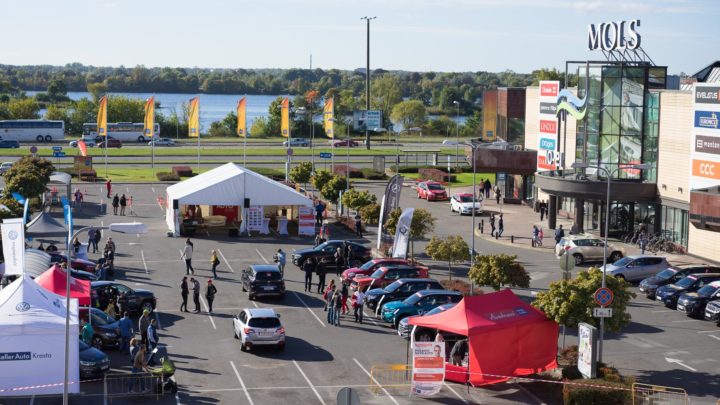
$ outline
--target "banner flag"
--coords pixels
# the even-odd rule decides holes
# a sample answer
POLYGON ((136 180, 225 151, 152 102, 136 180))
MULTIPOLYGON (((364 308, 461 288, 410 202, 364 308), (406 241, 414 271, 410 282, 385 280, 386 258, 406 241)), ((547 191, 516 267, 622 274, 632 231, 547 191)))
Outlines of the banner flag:
POLYGON ((107 137, 107 96, 103 96, 99 101, 99 106, 97 118, 97 136, 107 137))
POLYGON ((378 250, 381 249, 382 237, 384 229, 383 224, 384 226, 384 219, 382 215, 386 204, 386 197, 384 194, 381 201, 380 214, 380 218, 378 224, 377 247, 376 247, 378 250))
MULTIPOLYGON (((399 207, 400 193, 403 185, 404 177, 396 173, 388 182, 383 198, 384 204, 382 205, 379 220, 380 225, 379 228, 379 233, 382 233, 382 224, 388 220, 391 211, 399 207)), ((379 247, 379 241, 378 243, 378 249, 379 247)))
POLYGON ((188 120, 188 126, 189 130, 188 137, 195 137, 199 138, 200 134, 199 111, 199 97, 196 97, 190 100, 188 120))
POLYGON ((246 124, 246 97, 243 97, 238 101, 237 106, 237 128, 236 132, 239 137, 247 137, 246 124))
POLYGON ((148 99, 145 104, 144 111, 145 115, 144 122, 144 136, 148 138, 154 137, 155 105, 154 95, 148 99))
POLYGON ((24 271, 24 264, 25 242, 24 227, 22 218, 11 218, 9 219, 4 219, 1 227, 3 250, 5 261, 5 276, 12 275, 22 275, 24 271))
POLYGON ((413 342, 412 348, 413 358, 411 393, 418 396, 430 396, 438 394, 442 388, 445 376, 445 342, 413 342))
POLYGON ((87 156, 87 147, 86 143, 82 140, 79 140, 78 143, 78 148, 82 156, 87 156))
POLYGON ((290 136, 289 109, 289 98, 283 98, 281 105, 281 135, 284 137, 289 138, 290 136))
POLYGON ((324 128, 326 133, 327 137, 334 140, 334 98, 330 98, 325 100, 323 111, 324 128))
POLYGON ((393 248, 393 258, 406 258, 408 249, 410 234, 411 224, 414 212, 414 208, 405 208, 399 218, 396 227, 396 233, 393 248))

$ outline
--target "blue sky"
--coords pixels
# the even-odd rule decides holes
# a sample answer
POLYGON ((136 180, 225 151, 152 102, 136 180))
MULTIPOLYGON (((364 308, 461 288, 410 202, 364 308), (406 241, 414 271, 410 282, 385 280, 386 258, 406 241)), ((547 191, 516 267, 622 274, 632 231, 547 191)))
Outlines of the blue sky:
POLYGON ((3 22, 0 26, 0 64, 63 64, 73 62, 102 66, 158 66, 256 68, 277 67, 282 68, 307 67, 312 53, 314 67, 352 69, 365 65, 365 25, 360 16, 378 16, 372 23, 371 67, 420 71, 500 71, 508 69, 524 73, 542 67, 564 68, 564 60, 602 59, 602 53, 586 51, 587 24, 640 18, 643 47, 658 65, 668 65, 671 73, 693 73, 720 57, 720 2, 709 0, 636 0, 620 1, 598 0, 566 1, 560 0, 173 0, 5 0, 2 6, 3 22))

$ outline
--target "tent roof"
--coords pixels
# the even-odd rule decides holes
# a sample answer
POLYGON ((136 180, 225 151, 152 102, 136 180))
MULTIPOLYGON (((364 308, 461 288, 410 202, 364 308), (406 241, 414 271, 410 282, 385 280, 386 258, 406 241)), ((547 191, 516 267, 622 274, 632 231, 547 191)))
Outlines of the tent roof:
MULTIPOLYGON (((59 295, 65 295, 67 286, 67 275, 66 271, 56 264, 55 264, 39 276, 34 279, 36 283, 49 291, 59 295)), ((91 293, 90 282, 86 280, 81 280, 70 277, 70 294, 71 298, 77 298, 80 306, 89 306, 91 293)))
MULTIPOLYGON (((27 275, 24 275, 0 291, 0 335, 39 334, 45 334, 52 330, 64 330, 66 310, 65 298, 44 289, 27 275)), ((77 313, 71 312, 70 324, 77 325, 77 313)))
POLYGON ((526 324, 536 322, 546 322, 547 318, 544 313, 521 300, 509 289, 478 296, 467 296, 462 301, 452 308, 438 314, 426 316, 410 318, 409 324, 446 331, 467 336, 471 333, 485 332, 519 324, 526 324))
POLYGON ((26 236, 31 236, 35 238, 46 237, 57 237, 66 236, 68 231, 64 224, 60 223, 56 220, 48 213, 43 211, 28 223, 27 227, 25 232, 26 236))
POLYGON ((236 206, 243 205, 244 198, 249 198, 252 205, 299 205, 308 206, 312 204, 311 200, 289 187, 234 163, 228 163, 183 181, 167 188, 168 200, 178 200, 179 204, 187 205, 191 204, 228 205, 236 206))
POLYGON ((24 273, 33 278, 37 277, 45 272, 51 265, 51 256, 46 252, 36 249, 26 249, 25 254, 25 264, 24 273))
POLYGON ((57 183, 64 184, 68 185, 71 184, 72 178, 70 174, 63 172, 52 172, 50 176, 50 183, 57 183))

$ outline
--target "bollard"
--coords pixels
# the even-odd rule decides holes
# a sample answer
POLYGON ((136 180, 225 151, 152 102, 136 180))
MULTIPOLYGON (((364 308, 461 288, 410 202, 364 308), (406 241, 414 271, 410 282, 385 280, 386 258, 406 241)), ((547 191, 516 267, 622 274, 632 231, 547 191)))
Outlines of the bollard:
POLYGON ((482 234, 484 234, 484 220, 481 220, 479 226, 481 233, 482 234))
POLYGON ((531 240, 531 247, 536 247, 535 239, 533 237, 531 240))
POLYGON ((514 235, 511 235, 510 239, 512 244, 513 242, 514 244, 514 235))

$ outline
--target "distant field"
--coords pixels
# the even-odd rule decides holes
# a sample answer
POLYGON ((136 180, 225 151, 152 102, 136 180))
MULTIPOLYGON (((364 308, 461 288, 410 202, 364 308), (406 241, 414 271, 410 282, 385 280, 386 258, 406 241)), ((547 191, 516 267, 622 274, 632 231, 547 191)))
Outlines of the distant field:
MULTIPOLYGON (((158 181, 157 177, 153 175, 151 168, 118 168, 108 167, 107 175, 114 183, 131 182, 153 182, 158 181)), ((261 174, 268 176, 274 175, 279 176, 284 175, 284 171, 280 170, 255 167, 249 167, 249 169, 261 174)), ((105 170, 100 166, 95 167, 98 177, 105 178, 105 170)), ((168 166, 163 167, 156 167, 155 173, 162 172, 170 172, 171 168, 168 166)), ((199 173, 203 173, 213 168, 201 168, 199 173)), ((193 166, 193 172, 197 174, 197 168, 193 166)))

